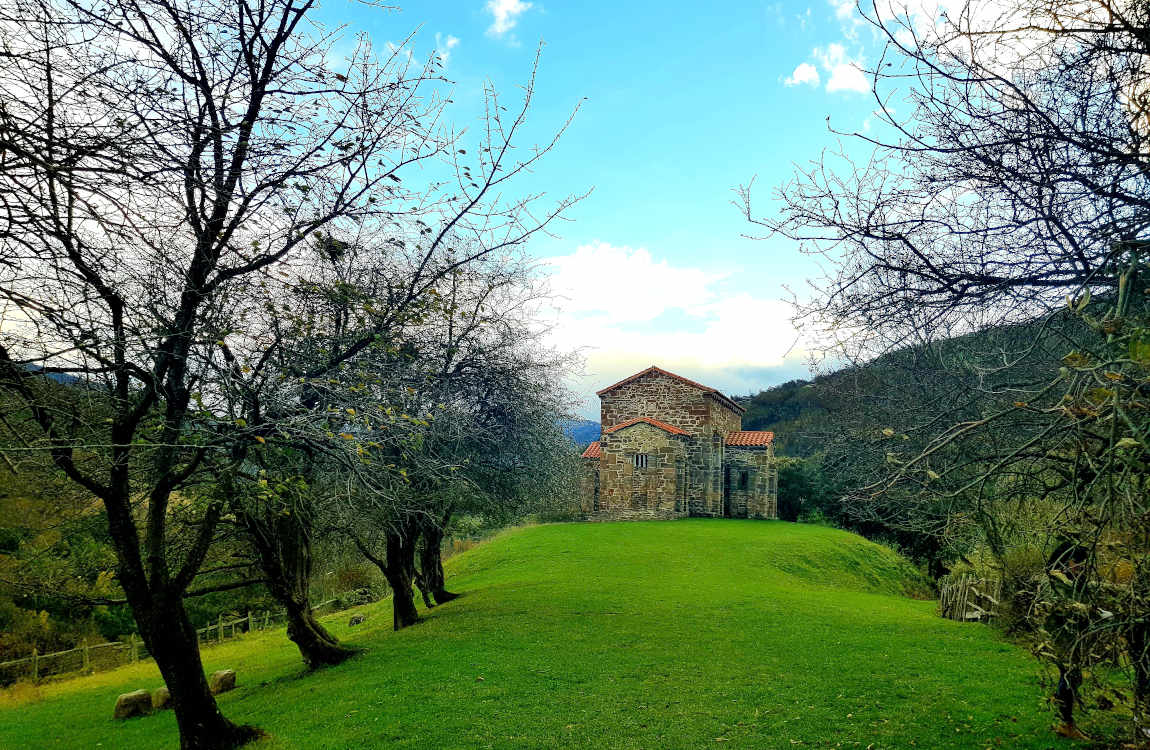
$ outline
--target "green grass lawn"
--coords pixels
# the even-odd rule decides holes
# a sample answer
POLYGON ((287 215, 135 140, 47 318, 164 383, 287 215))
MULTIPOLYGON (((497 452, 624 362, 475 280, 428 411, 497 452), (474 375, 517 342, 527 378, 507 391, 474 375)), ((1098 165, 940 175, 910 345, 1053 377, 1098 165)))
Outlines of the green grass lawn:
MULTIPOLYGON (((239 687, 219 700, 232 720, 260 725, 272 736, 258 748, 480 747, 755 748, 831 747, 888 748, 1041 748, 1070 746, 1049 734, 1051 720, 1029 656, 982 626, 944 621, 934 614, 935 603, 903 596, 915 583, 915 572, 894 553, 843 531, 779 522, 690 520, 669 522, 549 525, 513 530, 448 562, 449 587, 466 595, 432 611, 420 625, 392 634, 389 601, 365 607, 366 624, 348 629, 349 612, 327 618, 336 634, 365 649, 362 655, 338 667, 307 675, 282 631, 256 634, 205 651, 206 669, 237 668, 239 687)), ((175 748, 177 731, 170 711, 121 723, 109 718, 118 692, 161 685, 154 667, 142 664, 94 676, 0 694, 0 748, 175 748)))

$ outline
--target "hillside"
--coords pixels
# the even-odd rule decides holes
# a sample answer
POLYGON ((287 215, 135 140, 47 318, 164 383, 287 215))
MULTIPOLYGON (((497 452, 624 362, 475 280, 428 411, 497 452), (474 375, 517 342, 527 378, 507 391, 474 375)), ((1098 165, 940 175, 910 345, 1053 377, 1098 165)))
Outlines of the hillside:
MULTIPOLYGON (((693 520, 669 522, 552 525, 512 530, 448 562, 451 585, 465 596, 435 610, 418 626, 393 634, 387 601, 363 608, 366 624, 347 629, 348 612, 328 618, 338 635, 366 648, 361 656, 337 668, 304 675, 295 650, 282 633, 260 634, 204 651, 207 669, 237 668, 240 687, 220 697, 222 709, 233 719, 257 724, 273 734, 263 748, 432 747, 695 748, 723 743, 731 747, 782 748, 805 746, 973 748, 978 747, 1046 748, 1056 746, 1028 656, 981 626, 944 621, 934 615, 934 603, 904 597, 920 587, 914 570, 893 552, 840 530, 778 522, 693 520)), ((160 684, 153 667, 144 664, 34 690, 0 693, 0 747, 68 747, 145 748, 175 746, 174 720, 170 712, 121 724, 109 719, 116 693, 160 684)))
MULTIPOLYGON (((810 380, 792 380, 735 400, 747 409, 743 417, 743 429, 775 431, 777 454, 802 458, 827 449, 847 428, 876 430, 901 424, 900 431, 913 432, 916 425, 940 421, 944 426, 993 408, 995 388, 1016 388, 1023 384, 1046 383, 1057 372, 1060 358, 1072 348, 1072 341, 1083 334, 1081 321, 1057 311, 1049 321, 1041 318, 1022 324, 994 326, 975 332, 892 350, 867 362, 818 375, 810 380), (1012 361, 1012 368, 1002 368, 1003 361, 1012 361)), ((1101 297, 1089 309, 1100 316, 1112 301, 1101 297)), ((847 450, 855 449, 853 440, 847 450)))

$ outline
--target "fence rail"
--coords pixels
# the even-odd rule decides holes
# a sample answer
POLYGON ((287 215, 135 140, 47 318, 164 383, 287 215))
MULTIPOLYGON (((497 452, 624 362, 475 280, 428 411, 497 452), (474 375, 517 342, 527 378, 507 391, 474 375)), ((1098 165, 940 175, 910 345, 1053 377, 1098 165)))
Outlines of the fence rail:
POLYGON ((991 621, 997 618, 1002 588, 1001 579, 983 579, 968 573, 946 576, 940 579, 939 594, 939 609, 942 617, 960 621, 991 621))
MULTIPOLYGON (((34 648, 31 656, 0 663, 0 686, 27 679, 36 680, 75 673, 86 674, 108 670, 150 658, 146 646, 133 634, 129 640, 90 644, 85 640, 77 648, 42 654, 34 648)), ((270 611, 257 613, 248 612, 245 616, 228 618, 222 613, 217 622, 196 631, 201 649, 233 639, 244 633, 266 630, 286 622, 286 610, 270 611)), ((313 612, 344 600, 338 597, 313 606, 313 612)))

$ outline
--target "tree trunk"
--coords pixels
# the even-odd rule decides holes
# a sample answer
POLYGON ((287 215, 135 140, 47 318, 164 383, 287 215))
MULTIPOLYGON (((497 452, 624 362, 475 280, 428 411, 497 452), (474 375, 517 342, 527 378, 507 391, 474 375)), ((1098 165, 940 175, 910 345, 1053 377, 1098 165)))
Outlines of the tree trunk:
POLYGON ((386 536, 386 565, 383 571, 393 592, 393 627, 396 631, 417 623, 419 619, 412 590, 414 578, 417 525, 409 520, 396 528, 388 529, 386 536))
MULTIPOLYGON (((285 605, 288 620, 287 625, 288 638, 295 643, 306 665, 310 669, 339 664, 357 652, 343 645, 322 626, 314 616, 306 598, 302 601, 294 601, 285 605)), ((284 603, 277 595, 277 601, 284 603)))
POLYGON ((1143 620, 1132 626, 1127 643, 1134 674, 1133 681, 1133 709, 1134 737, 1135 743, 1150 743, 1150 624, 1143 620))
POLYGON ((419 619, 412 590, 415 568, 414 562, 419 525, 410 518, 398 524, 388 527, 385 533, 385 554, 381 560, 357 534, 351 533, 352 539, 363 556, 382 572, 392 590, 393 608, 393 629, 398 630, 417 623, 419 619))
POLYGON ((132 609, 141 628, 141 636, 160 670, 170 694, 180 736, 181 750, 231 750, 264 735, 256 727, 236 725, 222 715, 210 690, 203 670, 196 633, 187 616, 182 600, 178 597, 170 601, 159 600, 152 606, 137 606, 132 609))
POLYGON ((1078 691, 1082 683, 1082 673, 1078 667, 1058 664, 1059 677, 1054 696, 1062 723, 1055 731, 1062 736, 1074 739, 1085 739, 1085 735, 1079 730, 1074 720, 1074 713, 1075 705, 1078 699, 1078 691))
POLYGON ((356 650, 345 647, 315 619, 310 606, 310 582, 313 565, 311 541, 310 507, 302 503, 287 515, 273 510, 262 517, 257 511, 246 510, 237 512, 259 557, 261 568, 266 578, 268 591, 286 611, 288 636, 296 645, 306 666, 310 669, 338 664, 355 654, 356 650))
POLYGON ((431 591, 424 576, 418 567, 414 569, 414 582, 420 593, 427 609, 431 609, 436 605, 432 602, 431 595, 431 591))
POLYGON ((447 514, 442 523, 425 522, 422 531, 423 542, 420 551, 420 568, 424 586, 429 589, 436 603, 441 605, 458 597, 458 594, 447 591, 445 587, 445 575, 442 563, 442 545, 446 523, 451 514, 447 514))
POLYGON ((1150 597, 1150 561, 1144 559, 1136 568, 1132 586, 1134 597, 1134 610, 1126 615, 1133 618, 1126 637, 1128 655, 1133 669, 1133 705, 1132 710, 1134 742, 1137 746, 1150 742, 1150 623, 1147 619, 1145 613, 1150 597))

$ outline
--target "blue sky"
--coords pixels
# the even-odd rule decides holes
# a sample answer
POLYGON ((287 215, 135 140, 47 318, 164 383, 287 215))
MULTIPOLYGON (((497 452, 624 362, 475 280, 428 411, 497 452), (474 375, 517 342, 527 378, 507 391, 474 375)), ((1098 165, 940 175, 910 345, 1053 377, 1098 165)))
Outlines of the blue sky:
POLYGON ((542 238, 530 250, 552 266, 559 299, 554 344, 584 350, 587 371, 571 382, 582 398, 581 413, 597 418, 595 390, 653 363, 733 394, 744 394, 806 374, 806 356, 789 321, 787 286, 801 293, 807 279, 818 274, 818 265, 786 240, 751 241, 740 236, 752 231, 731 203, 734 188, 755 176, 761 209, 769 210, 772 189, 788 180, 796 163, 808 162, 836 143, 827 129, 827 116, 840 130, 870 128, 874 106, 865 77, 855 67, 876 56, 874 37, 849 2, 821 0, 812 3, 544 2, 470 0, 466 2, 408 2, 396 11, 332 0, 320 10, 325 22, 368 34, 376 45, 399 42, 414 30, 413 51, 419 59, 440 49, 455 87, 457 124, 478 115, 481 84, 488 79, 509 96, 527 76, 538 44, 545 43, 528 140, 544 140, 580 101, 583 107, 560 146, 522 187, 545 190, 556 197, 595 188, 591 196, 574 208, 558 239, 542 238))

